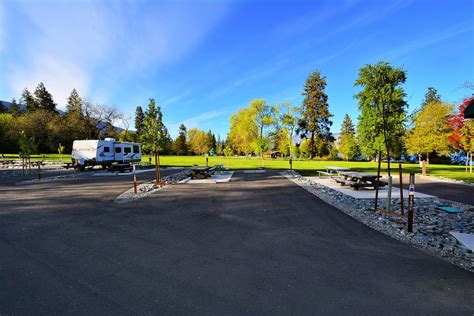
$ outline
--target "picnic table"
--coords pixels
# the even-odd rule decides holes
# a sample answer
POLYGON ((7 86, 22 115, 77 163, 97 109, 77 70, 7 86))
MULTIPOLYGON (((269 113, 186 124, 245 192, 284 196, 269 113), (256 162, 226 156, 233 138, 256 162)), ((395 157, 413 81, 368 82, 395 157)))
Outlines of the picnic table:
POLYGON ((216 164, 215 163, 214 168, 217 173, 220 173, 224 171, 224 164, 216 164))
POLYGON ((348 171, 351 169, 335 166, 322 166, 327 170, 325 171, 318 171, 320 178, 322 174, 323 175, 331 177, 343 171, 348 171))
MULTIPOLYGON (((376 188, 377 184, 377 178, 382 177, 373 174, 354 171, 342 171, 338 173, 341 176, 333 178, 334 180, 342 185, 348 185, 354 188, 355 191, 362 187, 371 187, 376 188)), ((379 180, 379 186, 383 186, 387 183, 380 181, 379 180)))

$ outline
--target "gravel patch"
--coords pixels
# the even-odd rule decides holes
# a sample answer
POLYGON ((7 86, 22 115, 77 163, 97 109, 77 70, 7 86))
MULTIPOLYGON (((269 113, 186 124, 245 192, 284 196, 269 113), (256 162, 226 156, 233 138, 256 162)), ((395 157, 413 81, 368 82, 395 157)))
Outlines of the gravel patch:
MULTIPOLYGON (((398 240, 408 243, 444 259, 474 273, 474 255, 472 251, 460 243, 449 233, 453 231, 470 234, 474 234, 474 206, 438 198, 415 198, 413 232, 408 234, 406 216, 400 216, 400 199, 392 199, 392 214, 387 214, 381 211, 373 211, 374 199, 357 199, 320 184, 315 183, 293 171, 284 171, 282 175, 327 203, 333 206, 357 220, 374 229, 398 240), (435 208, 440 205, 455 207, 465 211, 462 213, 448 213, 435 208)), ((383 207, 386 205, 386 199, 379 199, 379 205, 383 207)), ((407 199, 405 199, 405 215, 407 206, 407 199)))
POLYGON ((166 185, 175 184, 191 176, 191 170, 187 170, 168 176, 162 177, 162 182, 163 180, 166 186, 155 186, 155 180, 140 184, 137 188, 137 194, 135 194, 133 187, 130 189, 124 192, 117 197, 114 202, 120 204, 128 203, 147 196, 153 193, 161 190, 167 187, 166 185))

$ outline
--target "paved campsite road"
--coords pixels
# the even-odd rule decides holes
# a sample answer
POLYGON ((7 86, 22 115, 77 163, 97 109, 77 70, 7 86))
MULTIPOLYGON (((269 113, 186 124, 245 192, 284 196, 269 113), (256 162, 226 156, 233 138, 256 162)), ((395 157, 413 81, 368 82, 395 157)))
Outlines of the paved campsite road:
POLYGON ((125 179, 117 177, 70 179, 58 182, 12 187, 0 186, 0 314, 153 314, 406 314, 456 314, 473 315, 474 275, 450 264, 372 230, 333 208, 276 173, 248 174, 237 172, 231 183, 171 186, 146 198, 130 204, 118 205, 112 203, 115 196, 130 186, 125 179))

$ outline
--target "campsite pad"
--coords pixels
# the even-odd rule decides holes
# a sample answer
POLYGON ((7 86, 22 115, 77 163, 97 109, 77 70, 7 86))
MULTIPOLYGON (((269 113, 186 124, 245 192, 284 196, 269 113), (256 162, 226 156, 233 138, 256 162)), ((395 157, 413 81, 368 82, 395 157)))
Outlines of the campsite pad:
POLYGON ((437 206, 436 208, 444 211, 450 213, 461 213, 465 211, 458 209, 452 207, 444 206, 437 206))
POLYGON ((229 182, 231 178, 234 173, 234 171, 226 171, 222 173, 214 173, 210 178, 204 179, 195 179, 187 178, 183 180, 179 181, 179 183, 199 184, 210 183, 208 184, 222 183, 229 182))
POLYGON ((473 251, 474 251, 474 234, 461 233, 457 232, 450 232, 451 236, 452 235, 460 242, 469 249, 473 251))

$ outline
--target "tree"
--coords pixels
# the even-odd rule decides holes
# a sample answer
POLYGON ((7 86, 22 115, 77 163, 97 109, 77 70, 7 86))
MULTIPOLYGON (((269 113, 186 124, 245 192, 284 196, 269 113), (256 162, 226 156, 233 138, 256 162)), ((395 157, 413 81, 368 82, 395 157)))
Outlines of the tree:
POLYGON ((135 115, 135 127, 137 139, 140 139, 143 127, 144 121, 144 115, 143 110, 141 106, 137 106, 136 108, 135 115))
POLYGON ((15 117, 10 113, 0 113, 0 153, 14 153, 18 152, 17 148, 18 142, 18 138, 15 134, 15 126, 17 125, 15 117))
POLYGON ((10 106, 9 111, 14 117, 18 116, 21 112, 21 111, 17 103, 15 98, 13 98, 10 106))
POLYGON ((319 138, 325 141, 333 141, 334 139, 330 131, 330 127, 332 123, 330 119, 332 116, 329 111, 328 106, 328 97, 325 91, 326 85, 326 78, 321 75, 319 71, 315 71, 309 75, 306 81, 303 93, 304 98, 301 111, 302 117, 299 119, 297 132, 299 133, 302 138, 309 138, 309 158, 313 159, 316 153, 315 146, 316 138, 319 138))
POLYGON ((179 134, 177 138, 175 140, 173 144, 173 148, 176 155, 187 155, 188 151, 187 136, 187 130, 184 124, 179 125, 179 134))
POLYGON ((83 103, 76 89, 73 89, 70 95, 67 100, 66 109, 66 115, 70 115, 74 114, 82 117, 83 115, 82 103, 83 103))
POLYGON ((225 146, 225 141, 221 140, 220 135, 218 135, 216 145, 216 154, 220 156, 223 154, 223 150, 225 146))
MULTIPOLYGON (((355 97, 359 102, 359 107, 361 114, 359 117, 358 136, 364 146, 363 147, 369 155, 374 156, 381 148, 380 146, 383 142, 386 152, 387 158, 390 158, 390 152, 397 150, 401 150, 402 145, 401 140, 404 130, 405 110, 406 106, 405 97, 405 91, 401 85, 406 81, 406 74, 403 69, 391 67, 389 63, 382 61, 374 65, 369 64, 360 69, 358 78, 354 85, 363 88, 355 97)), ((388 174, 390 177, 390 159, 388 159, 388 174)))
POLYGON ((256 113, 254 119, 259 131, 259 136, 260 138, 264 136, 264 131, 265 127, 270 126, 273 122, 273 113, 274 109, 269 105, 267 105, 264 99, 256 99, 252 100, 249 106, 252 112, 256 113))
POLYGON ((280 117, 281 123, 283 127, 286 131, 283 136, 286 136, 287 140, 287 146, 280 146, 280 148, 288 148, 289 151, 291 151, 294 133, 296 127, 298 123, 297 113, 299 113, 301 109, 297 107, 292 107, 289 102, 282 103, 282 113, 280 117))
POLYGON ((438 93, 436 88, 432 87, 428 87, 428 89, 426 93, 425 92, 425 97, 422 103, 421 107, 422 109, 428 104, 434 101, 442 102, 441 101, 441 97, 438 93))
POLYGON ((231 116, 230 121, 231 124, 229 133, 227 138, 228 144, 232 146, 238 153, 251 154, 253 151, 253 143, 259 135, 259 128, 256 123, 256 113, 254 108, 247 107, 239 110, 239 111, 231 116))
POLYGON ((20 104, 21 103, 25 105, 25 110, 28 114, 29 113, 33 112, 39 109, 39 106, 37 102, 33 96, 29 91, 27 88, 25 88, 22 93, 20 100, 20 104))
POLYGON ((447 123, 451 130, 448 139, 452 146, 459 150, 463 150, 466 154, 466 171, 467 173, 469 160, 471 166, 470 171, 472 174, 472 165, 474 146, 474 121, 471 119, 464 119, 464 110, 467 106, 474 98, 474 96, 471 97, 466 99, 459 105, 457 113, 453 114, 448 118, 447 123))
POLYGON ((215 136, 212 132, 213 131, 209 130, 206 135, 207 141, 208 152, 212 152, 211 151, 215 154, 216 148, 216 144, 217 142, 215 136))
POLYGON ((268 151, 269 147, 269 142, 268 138, 263 137, 259 137, 254 141, 255 152, 260 154, 261 162, 261 167, 264 168, 264 163, 263 154, 268 151))
POLYGON ((164 149, 167 136, 167 130, 163 123, 163 119, 162 114, 160 107, 155 105, 155 101, 152 97, 149 103, 148 108, 145 114, 143 128, 141 138, 143 145, 144 150, 151 152, 154 156, 155 160, 155 168, 156 180, 155 185, 161 185, 160 168, 159 153, 164 149))
POLYGON ((42 82, 40 82, 36 88, 34 93, 36 101, 36 102, 39 106, 41 108, 47 111, 53 112, 57 112, 56 109, 56 105, 51 94, 50 93, 46 88, 42 82))
POLYGON ((4 105, 2 101, 0 101, 0 113, 6 113, 7 111, 7 107, 4 105))
POLYGON ((65 151, 65 146, 63 146, 60 142, 58 148, 58 153, 60 156, 61 161, 63 161, 63 155, 65 151))
POLYGON ((37 149, 35 141, 33 137, 28 137, 25 132, 26 131, 21 131, 19 137, 19 146, 20 148, 19 155, 22 160, 24 171, 27 167, 30 171, 31 169, 31 155, 35 153, 37 149))
POLYGON ((417 154, 421 161, 421 154, 426 154, 428 164, 429 162, 429 154, 434 151, 439 154, 446 155, 450 153, 450 148, 448 138, 450 130, 446 124, 446 120, 452 112, 454 106, 449 104, 443 103, 438 100, 433 100, 423 106, 421 110, 414 116, 414 127, 409 131, 405 140, 405 145, 409 154, 417 154))
POLYGON ((210 150, 209 146, 208 135, 207 133, 199 129, 195 128, 191 128, 188 132, 188 142, 190 147, 196 155, 201 155, 208 152, 210 150))
POLYGON ((225 156, 227 161, 227 165, 230 166, 229 161, 229 156, 230 158, 233 154, 233 149, 231 147, 227 146, 223 149, 223 152, 225 156))
POLYGON ((354 154, 357 153, 355 132, 355 128, 353 124, 351 119, 347 113, 342 124, 337 148, 343 158, 347 161, 354 158, 354 154))

